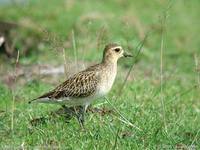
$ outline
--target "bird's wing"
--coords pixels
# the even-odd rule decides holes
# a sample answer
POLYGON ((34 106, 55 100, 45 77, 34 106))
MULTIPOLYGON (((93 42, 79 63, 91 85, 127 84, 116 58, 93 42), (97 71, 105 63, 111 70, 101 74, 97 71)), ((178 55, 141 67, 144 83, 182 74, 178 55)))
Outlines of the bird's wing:
POLYGON ((83 71, 77 74, 76 74, 58 86, 53 90, 37 98, 38 99, 44 98, 55 99, 59 99, 64 97, 75 98, 81 98, 89 96, 95 93, 99 79, 99 76, 97 72, 93 71, 89 71, 85 70, 87 71, 83 71))

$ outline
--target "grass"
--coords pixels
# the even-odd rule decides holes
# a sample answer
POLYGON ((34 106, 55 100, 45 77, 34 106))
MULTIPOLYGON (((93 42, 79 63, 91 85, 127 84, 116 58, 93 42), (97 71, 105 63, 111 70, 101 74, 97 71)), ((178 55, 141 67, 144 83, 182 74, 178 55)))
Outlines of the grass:
MULTIPOLYGON (((28 25, 35 32, 36 29, 41 38, 48 38, 47 43, 37 51, 28 56, 19 56, 19 65, 46 64, 58 65, 65 63, 63 57, 63 46, 65 51, 65 58, 72 61, 77 60, 88 62, 95 62, 101 58, 104 45, 111 41, 119 42, 132 53, 136 55, 137 53, 135 48, 149 30, 151 31, 146 41, 135 65, 129 76, 120 96, 116 96, 126 77, 126 74, 135 60, 119 60, 119 66, 118 75, 112 90, 107 97, 113 106, 127 119, 136 126, 143 130, 142 131, 130 126, 122 121, 120 115, 116 113, 106 114, 103 116, 98 113, 88 113, 86 117, 86 132, 80 129, 76 119, 72 119, 68 124, 62 116, 53 117, 49 114, 60 107, 55 105, 34 104, 30 106, 27 102, 32 99, 54 87, 56 84, 42 81, 40 77, 36 80, 31 79, 21 85, 17 80, 13 87, 7 86, 3 81, 3 77, 1 77, 0 91, 0 148, 18 149, 20 148, 30 149, 34 148, 43 149, 49 148, 62 149, 173 149, 183 147, 200 149, 200 104, 199 73, 198 71, 200 59, 200 48, 198 35, 200 30, 199 25, 199 18, 200 8, 198 0, 184 1, 172 1, 172 6, 167 12, 167 18, 165 22, 165 28, 162 35, 162 27, 159 21, 168 5, 168 1, 136 1, 119 1, 110 0, 105 3, 104 1, 92 1, 87 0, 81 3, 73 0, 65 1, 43 1, 36 0, 28 2, 22 6, 18 5, 17 6, 7 5, 0 6, 0 11, 5 13, 0 13, 0 19, 28 25), (31 120, 41 117, 46 118, 44 123, 32 127, 31 120), (41 32, 44 28, 48 32, 41 32), (63 43, 69 46, 64 47, 63 43), (13 96, 15 96, 13 105, 13 96), (159 71, 161 66, 162 72, 159 71), (58 50, 61 46, 62 50, 58 50)), ((9 71, 14 72, 16 58, 11 59, 9 64, 1 55, 0 65, 2 70, 8 69, 2 76, 9 71)), ((106 100, 102 99, 93 103, 93 107, 114 109, 106 100)), ((29 28, 25 28, 21 33, 25 37, 29 35, 29 28)), ((18 51, 22 50, 19 43, 18 51)), ((64 81, 64 77, 58 81, 64 81)))

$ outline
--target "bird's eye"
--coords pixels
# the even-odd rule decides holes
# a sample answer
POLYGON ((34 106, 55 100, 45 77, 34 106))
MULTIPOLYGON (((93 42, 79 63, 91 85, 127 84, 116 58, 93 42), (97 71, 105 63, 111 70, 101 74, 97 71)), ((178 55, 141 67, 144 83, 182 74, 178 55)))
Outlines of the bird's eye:
POLYGON ((115 52, 119 52, 120 50, 120 48, 115 48, 115 50, 114 48, 115 52))

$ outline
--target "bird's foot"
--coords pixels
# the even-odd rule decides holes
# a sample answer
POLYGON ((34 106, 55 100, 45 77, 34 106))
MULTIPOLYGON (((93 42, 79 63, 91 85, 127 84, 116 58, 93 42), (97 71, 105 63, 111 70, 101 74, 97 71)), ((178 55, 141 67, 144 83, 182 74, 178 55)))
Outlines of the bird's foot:
POLYGON ((77 106, 79 107, 74 107, 75 114, 78 121, 82 129, 84 129, 84 125, 85 119, 84 120, 85 114, 85 107, 83 106, 77 106))

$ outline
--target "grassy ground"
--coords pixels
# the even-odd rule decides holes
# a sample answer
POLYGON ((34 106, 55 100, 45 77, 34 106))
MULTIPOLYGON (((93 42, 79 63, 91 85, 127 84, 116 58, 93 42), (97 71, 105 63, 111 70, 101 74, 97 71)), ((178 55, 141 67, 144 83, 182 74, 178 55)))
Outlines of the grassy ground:
MULTIPOLYGON (((28 26, 40 33, 42 38, 48 41, 42 48, 28 56, 20 56, 19 61, 20 65, 46 64, 59 65, 64 63, 63 58, 63 53, 60 47, 65 47, 66 59, 72 61, 75 59, 86 62, 95 62, 101 58, 104 45, 109 42, 118 42, 135 55, 137 52, 136 46, 144 38, 146 33, 150 31, 141 53, 137 62, 134 67, 120 96, 117 95, 122 85, 129 68, 135 60, 127 59, 120 60, 118 74, 117 78, 112 90, 108 96, 109 100, 121 114, 141 130, 135 128, 122 121, 123 119, 115 112, 103 114, 89 112, 86 117, 85 131, 81 130, 75 118, 71 120, 68 124, 63 117, 50 115, 50 112, 57 110, 59 106, 51 105, 37 104, 29 105, 27 102, 31 99, 51 89, 57 83, 46 82, 39 78, 35 80, 31 78, 23 84, 19 84, 17 79, 14 87, 7 86, 1 79, 0 90, 0 149, 7 149, 25 147, 26 149, 33 148, 44 149, 48 148, 63 149, 165 149, 186 148, 200 149, 200 76, 198 71, 200 68, 200 42, 199 35, 200 31, 199 24, 200 5, 198 0, 182 1, 171 1, 161 0, 145 1, 133 0, 125 1, 121 0, 97 1, 91 1, 87 0, 81 3, 74 0, 51 1, 43 0, 45 1, 34 0, 21 5, 10 6, 8 5, 0 6, 0 16, 1 20, 12 21, 28 26), (41 117, 45 118, 44 121, 32 126, 30 121, 41 117), (73 41, 75 41, 75 48, 73 48, 73 41), (162 18, 167 15, 166 20, 162 18), (45 29, 48 32, 41 32, 45 29)), ((14 59, 9 62, 2 58, 0 66, 1 70, 5 70, 4 75, 10 71, 14 72, 14 59)), ((93 107, 111 109, 115 109, 108 103, 102 99, 93 104, 93 107)), ((56 81, 64 81, 64 77, 60 77, 56 81)))

